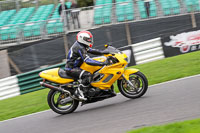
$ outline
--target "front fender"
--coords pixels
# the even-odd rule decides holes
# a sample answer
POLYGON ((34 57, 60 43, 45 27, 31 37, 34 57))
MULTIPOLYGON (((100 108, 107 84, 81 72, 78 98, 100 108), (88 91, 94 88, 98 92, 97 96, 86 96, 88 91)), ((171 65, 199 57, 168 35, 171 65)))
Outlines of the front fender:
MULTIPOLYGON (((129 75, 135 73, 139 71, 139 69, 131 68, 129 69, 127 69, 125 70, 123 75, 126 80, 129 80, 129 75)), ((122 79, 124 77, 119 78, 122 79)))

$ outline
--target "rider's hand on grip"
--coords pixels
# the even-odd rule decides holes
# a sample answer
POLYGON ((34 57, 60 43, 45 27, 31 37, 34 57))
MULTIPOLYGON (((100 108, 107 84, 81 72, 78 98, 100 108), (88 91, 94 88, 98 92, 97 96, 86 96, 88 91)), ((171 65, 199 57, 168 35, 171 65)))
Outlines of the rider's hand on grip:
POLYGON ((105 65, 109 65, 109 63, 107 59, 105 62, 102 63, 105 65))

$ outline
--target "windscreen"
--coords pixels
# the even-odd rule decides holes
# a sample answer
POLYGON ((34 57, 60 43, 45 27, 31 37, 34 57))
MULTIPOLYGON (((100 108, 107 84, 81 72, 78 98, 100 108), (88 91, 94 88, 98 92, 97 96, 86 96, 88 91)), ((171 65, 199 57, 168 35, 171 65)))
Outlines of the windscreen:
POLYGON ((108 46, 104 51, 111 53, 114 53, 112 54, 117 53, 121 53, 121 51, 114 47, 110 46, 108 46))

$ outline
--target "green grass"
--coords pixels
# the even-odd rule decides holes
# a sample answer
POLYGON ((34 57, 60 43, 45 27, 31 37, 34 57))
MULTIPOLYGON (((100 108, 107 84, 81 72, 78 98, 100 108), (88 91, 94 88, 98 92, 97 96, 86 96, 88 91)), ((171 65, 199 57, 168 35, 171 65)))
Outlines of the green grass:
POLYGON ((182 122, 178 122, 165 125, 157 126, 148 127, 142 128, 135 130, 130 131, 127 133, 200 133, 200 119, 196 119, 194 120, 186 121, 182 122))
POLYGON ((49 90, 48 89, 44 89, 36 92, 28 93, 28 94, 15 97, 3 100, 0 101, 0 121, 5 120, 12 118, 29 114, 41 111, 48 109, 49 109, 46 99, 47 99, 47 94, 49 90))
MULTIPOLYGON (((147 76, 150 85, 158 83, 175 79, 193 75, 200 74, 200 51, 196 52, 195 52, 165 59, 153 62, 135 66, 132 67, 137 68, 147 76)), ((39 91, 30 93, 28 94, 15 97, 0 101, 0 121, 25 115, 49 109, 46 98, 47 97, 48 89, 44 89, 39 91)))

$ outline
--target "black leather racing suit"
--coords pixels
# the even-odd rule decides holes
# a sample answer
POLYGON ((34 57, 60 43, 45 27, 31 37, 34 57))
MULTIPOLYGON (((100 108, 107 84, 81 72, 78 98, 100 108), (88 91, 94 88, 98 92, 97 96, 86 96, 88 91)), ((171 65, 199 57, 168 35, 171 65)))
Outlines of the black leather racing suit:
POLYGON ((82 64, 84 62, 90 65, 97 66, 102 66, 106 64, 104 62, 100 62, 92 59, 86 54, 89 53, 96 55, 100 55, 107 54, 106 52, 100 51, 96 49, 92 49, 87 47, 83 44, 82 44, 77 41, 72 45, 68 53, 67 60, 65 68, 67 74, 72 77, 76 79, 82 79, 82 83, 83 85, 87 85, 90 84, 92 76, 92 74, 91 73, 81 69, 80 67, 82 64))

